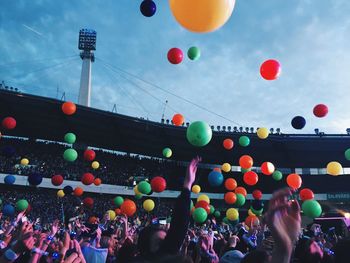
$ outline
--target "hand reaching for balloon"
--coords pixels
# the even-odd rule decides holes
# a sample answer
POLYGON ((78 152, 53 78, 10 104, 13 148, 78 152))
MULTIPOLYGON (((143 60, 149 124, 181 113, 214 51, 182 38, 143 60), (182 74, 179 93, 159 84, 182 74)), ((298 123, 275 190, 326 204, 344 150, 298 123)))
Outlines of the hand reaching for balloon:
POLYGON ((198 164, 201 160, 201 158, 197 156, 196 158, 192 159, 192 160, 188 167, 186 176, 184 182, 184 188, 185 188, 191 191, 191 188, 194 181, 195 181, 198 164))
POLYGON ((272 262, 289 262, 290 257, 293 247, 294 243, 297 241, 301 226, 300 207, 297 201, 292 200, 288 202, 288 198, 292 193, 289 188, 285 188, 278 191, 274 193, 269 203, 269 208, 266 214, 264 219, 270 230, 273 237, 275 241, 274 254, 273 252, 272 262))

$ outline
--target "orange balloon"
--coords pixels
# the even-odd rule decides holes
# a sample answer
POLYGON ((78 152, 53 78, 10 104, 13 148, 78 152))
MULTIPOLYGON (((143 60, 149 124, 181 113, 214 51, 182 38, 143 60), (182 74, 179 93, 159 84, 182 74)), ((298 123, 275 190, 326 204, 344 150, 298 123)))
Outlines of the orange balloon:
POLYGON ((223 143, 223 147, 227 150, 231 150, 233 148, 234 144, 233 140, 232 140, 228 138, 224 140, 223 143))
POLYGON ((94 184, 97 186, 101 185, 102 181, 100 178, 96 178, 95 180, 94 178, 94 184))
POLYGON ((257 216, 253 215, 249 215, 245 220, 245 224, 249 227, 251 227, 253 225, 258 225, 259 223, 259 218, 257 216))
POLYGON ((231 178, 227 178, 225 181, 225 185, 224 183, 225 188, 229 191, 233 191, 237 186, 237 183, 235 179, 231 178))
POLYGON ((74 195, 77 196, 82 196, 84 192, 82 188, 80 187, 76 187, 74 190, 74 195))
POLYGON ((122 213, 121 210, 122 209, 116 208, 115 211, 116 214, 119 215, 122 213))
POLYGON ((95 224, 97 222, 97 218, 95 216, 91 216, 90 218, 89 216, 88 222, 91 224, 95 224))
POLYGON ((176 126, 181 126, 184 122, 184 116, 180 114, 175 114, 172 119, 173 124, 176 126))
POLYGON ((261 166, 261 170, 264 175, 269 175, 274 174, 272 173, 276 170, 275 169, 274 165, 270 162, 264 162, 261 166))
POLYGON ((235 193, 233 192, 227 192, 226 194, 225 192, 224 199, 227 204, 234 204, 236 202, 237 198, 235 193))
POLYGON ((126 199, 123 203, 120 208, 123 214, 127 215, 129 217, 133 216, 136 211, 136 205, 132 200, 126 199))
POLYGON ((75 113, 76 111, 76 105, 72 102, 66 102, 62 104, 62 109, 63 113, 67 115, 71 115, 75 113))
POLYGON ((248 169, 252 167, 253 165, 253 160, 251 156, 247 155, 242 155, 244 156, 241 156, 239 160, 239 165, 242 167, 240 168, 248 169))
POLYGON ((296 189, 300 188, 302 184, 302 180, 300 176, 297 174, 289 174, 286 179, 287 181, 288 186, 294 189, 296 189))
POLYGON ((222 173, 220 172, 222 172, 221 169, 222 168, 216 167, 212 170, 215 171, 222 173))
POLYGON ((247 196, 247 192, 245 188, 240 186, 241 187, 237 187, 235 190, 236 195, 237 194, 242 194, 245 198, 247 196))
POLYGON ((251 186, 255 185, 258 181, 258 176, 255 172, 251 171, 249 171, 245 173, 243 177, 243 181, 248 185, 251 186))

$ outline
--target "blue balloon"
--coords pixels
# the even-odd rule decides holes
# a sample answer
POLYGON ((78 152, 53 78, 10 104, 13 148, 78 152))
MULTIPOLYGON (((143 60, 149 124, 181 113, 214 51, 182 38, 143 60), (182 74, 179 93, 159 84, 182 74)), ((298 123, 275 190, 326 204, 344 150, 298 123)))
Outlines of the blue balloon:
POLYGON ((28 180, 29 184, 35 186, 40 185, 43 179, 41 175, 39 174, 32 174, 28 176, 28 180))
POLYGON ((213 171, 209 173, 208 178, 209 184, 214 187, 218 187, 219 186, 223 183, 224 179, 223 175, 222 174, 222 173, 215 171, 213 171))
POLYGON ((303 129, 305 127, 306 123, 306 121, 304 117, 300 116, 297 116, 293 118, 291 122, 292 127, 296 129, 303 129))
POLYGON ((149 17, 153 16, 156 12, 156 4, 151 0, 144 0, 141 4, 140 6, 140 10, 143 15, 147 17, 149 17))
POLYGON ((11 175, 7 175, 4 179, 4 183, 6 184, 10 184, 10 185, 14 184, 16 180, 15 176, 11 175))
POLYGON ((15 208, 11 205, 10 204, 6 204, 5 206, 4 204, 2 211, 5 216, 13 216, 15 212, 15 208))

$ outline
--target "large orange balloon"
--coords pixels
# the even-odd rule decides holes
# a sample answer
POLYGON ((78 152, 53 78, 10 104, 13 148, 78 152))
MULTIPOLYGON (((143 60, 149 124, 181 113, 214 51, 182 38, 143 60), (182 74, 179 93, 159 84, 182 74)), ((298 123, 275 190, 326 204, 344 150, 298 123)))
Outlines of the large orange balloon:
POLYGON ((219 28, 225 24, 230 17, 234 8, 235 0, 170 0, 169 2, 172 13, 179 24, 180 24, 185 28, 190 31, 200 33, 204 33, 213 31, 219 28))
POLYGON ((72 102, 66 102, 62 104, 62 109, 63 113, 67 115, 71 115, 75 113, 76 111, 76 105, 72 102))
POLYGON ((183 115, 179 114, 175 114, 172 119, 173 124, 176 126, 180 126, 184 123, 184 119, 183 115))
POLYGON ((302 184, 302 180, 300 176, 297 174, 289 174, 287 177, 287 182, 288 186, 294 189, 296 189, 300 188, 302 184))
POLYGON ((122 213, 128 216, 129 217, 133 216, 136 211, 136 205, 132 200, 126 199, 123 203, 120 208, 122 213))
POLYGON ((249 171, 245 173, 243 177, 243 181, 248 185, 251 186, 255 185, 258 181, 258 176, 255 172, 251 171, 249 171))
POLYGON ((265 175, 271 175, 275 170, 275 169, 274 165, 270 162, 264 162, 263 164, 262 162, 261 169, 262 173, 265 175))
POLYGON ((245 220, 245 224, 249 227, 256 225, 259 225, 259 218, 257 216, 253 215, 249 215, 245 220))
POLYGON ((227 178, 225 181, 225 185, 224 183, 225 188, 229 191, 233 191, 237 186, 237 183, 235 179, 231 178, 227 178))
POLYGON ((224 199, 227 204, 234 204, 236 202, 237 198, 235 193, 231 192, 227 192, 226 194, 225 192, 224 199))
POLYGON ((241 168, 248 169, 252 167, 253 165, 253 161, 252 157, 251 157, 248 155, 244 155, 242 156, 241 156, 239 160, 239 166, 240 164, 241 168))
POLYGON ((240 186, 236 188, 235 191, 236 194, 242 194, 245 198, 247 196, 247 192, 245 188, 240 186))

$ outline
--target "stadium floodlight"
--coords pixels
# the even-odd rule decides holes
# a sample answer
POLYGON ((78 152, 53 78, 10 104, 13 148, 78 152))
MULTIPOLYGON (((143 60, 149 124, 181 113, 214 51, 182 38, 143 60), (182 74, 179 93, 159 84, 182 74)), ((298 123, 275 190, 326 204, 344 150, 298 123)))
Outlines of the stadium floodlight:
POLYGON ((319 133, 319 129, 317 128, 315 128, 314 131, 317 136, 319 133))
POLYGON ((250 129, 249 128, 249 127, 246 127, 245 130, 248 134, 250 129))
POLYGON ((254 133, 254 127, 251 127, 250 129, 250 133, 254 133))
POLYGON ((270 133, 273 134, 274 130, 274 128, 270 128, 270 133))
POLYGON ((91 29, 81 29, 79 32, 79 38, 78 49, 81 50, 87 51, 96 50, 96 31, 91 29))
POLYGON ((280 134, 281 131, 280 128, 277 128, 276 131, 277 134, 280 134))
POLYGON ((350 134, 350 128, 347 128, 346 131, 349 136, 350 134))

